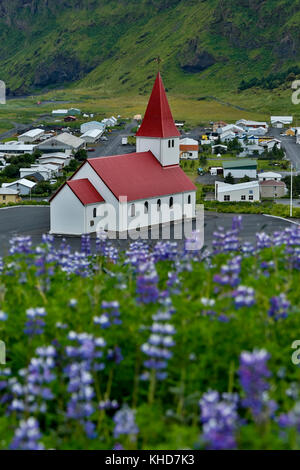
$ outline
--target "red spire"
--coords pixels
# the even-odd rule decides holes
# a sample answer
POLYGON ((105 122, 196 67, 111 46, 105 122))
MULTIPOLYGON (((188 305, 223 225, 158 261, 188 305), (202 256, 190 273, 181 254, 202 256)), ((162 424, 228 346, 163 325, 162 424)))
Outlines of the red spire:
POLYGON ((142 124, 136 135, 138 137, 149 137, 168 138, 181 136, 175 125, 169 105, 160 72, 158 72, 152 92, 142 124))

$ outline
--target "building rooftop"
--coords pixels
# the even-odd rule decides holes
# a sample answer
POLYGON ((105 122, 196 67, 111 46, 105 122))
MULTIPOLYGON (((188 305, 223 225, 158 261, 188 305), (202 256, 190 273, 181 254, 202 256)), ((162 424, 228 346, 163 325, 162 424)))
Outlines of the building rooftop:
POLYGON ((29 137, 33 138, 37 137, 45 132, 44 131, 43 129, 32 129, 20 135, 19 137, 29 137))
POLYGON ((270 180, 266 180, 264 181, 260 181, 260 185, 263 186, 286 186, 284 182, 282 181, 270 180))
POLYGON ((252 166, 257 167, 257 161, 252 159, 241 159, 243 160, 224 161, 223 162, 223 168, 226 169, 230 169, 247 167, 252 166))
POLYGON ((106 157, 90 158, 83 164, 89 164, 115 196, 118 200, 123 196, 127 196, 128 201, 132 201, 191 191, 196 191, 196 187, 178 165, 174 165, 167 167, 162 167, 151 151, 121 155, 106 157))
POLYGON ((179 137, 180 133, 176 127, 174 122, 160 73, 158 72, 156 79, 145 114, 144 118, 140 127, 136 134, 137 137, 149 137, 166 138, 179 137))
POLYGON ((78 198, 83 205, 86 205, 96 203, 104 202, 103 198, 92 184, 88 179, 80 179, 76 180, 70 180, 66 182, 69 187, 78 198))

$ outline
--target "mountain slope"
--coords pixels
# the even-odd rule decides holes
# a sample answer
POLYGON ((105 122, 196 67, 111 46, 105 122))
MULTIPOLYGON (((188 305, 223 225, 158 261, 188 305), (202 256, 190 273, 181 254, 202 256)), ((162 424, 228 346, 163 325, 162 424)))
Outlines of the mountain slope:
POLYGON ((277 75, 293 66, 300 64, 299 44, 300 40, 300 0, 290 2, 284 0, 84 0, 0 0, 0 19, 1 61, 0 78, 6 81, 10 93, 23 94, 34 89, 54 87, 71 83, 102 89, 104 93, 137 91, 141 94, 148 93, 157 67, 153 59, 159 55, 162 59, 162 68, 170 88, 182 89, 182 94, 212 94, 221 89, 237 89, 243 79, 246 83, 255 78, 260 79, 271 74, 275 77, 275 84, 285 81, 285 74, 277 81, 277 75))

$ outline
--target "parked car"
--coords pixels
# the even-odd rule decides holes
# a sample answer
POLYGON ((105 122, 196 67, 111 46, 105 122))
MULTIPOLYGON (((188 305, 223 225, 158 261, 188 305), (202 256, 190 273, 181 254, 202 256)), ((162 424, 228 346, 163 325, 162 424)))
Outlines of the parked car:
POLYGON ((87 151, 90 152, 95 152, 96 149, 94 148, 88 148, 87 151))
POLYGON ((105 136, 104 136, 99 139, 102 141, 106 141, 109 139, 105 136))

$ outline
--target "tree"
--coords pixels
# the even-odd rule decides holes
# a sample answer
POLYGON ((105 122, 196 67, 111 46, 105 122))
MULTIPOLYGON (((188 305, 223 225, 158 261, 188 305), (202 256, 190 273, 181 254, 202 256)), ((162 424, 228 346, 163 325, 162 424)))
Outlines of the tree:
POLYGON ((74 156, 76 160, 81 161, 83 161, 87 159, 87 151, 85 149, 81 149, 77 151, 74 156))
POLYGON ((231 172, 230 171, 226 177, 225 176, 224 182, 230 184, 234 184, 234 178, 231 172))
POLYGON ((240 179, 240 183, 249 182, 250 180, 249 176, 245 175, 244 176, 244 177, 240 179))
POLYGON ((15 178, 19 176, 19 168, 17 165, 11 164, 7 166, 3 169, 2 175, 7 177, 8 178, 15 178))
POLYGON ((46 181, 41 181, 33 188, 32 193, 35 194, 47 194, 47 195, 51 194, 52 190, 52 188, 50 182, 46 181))

